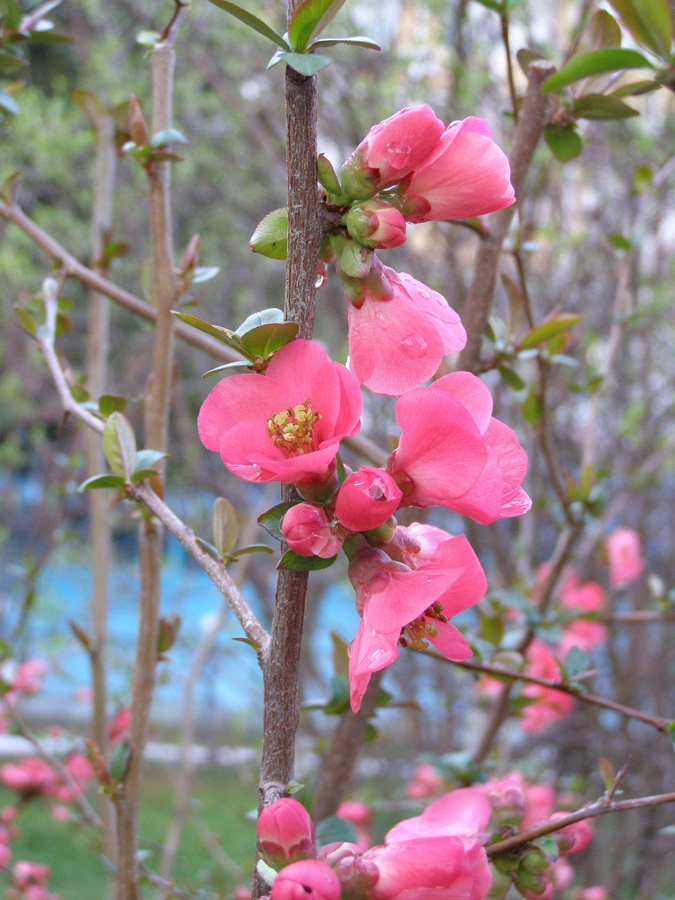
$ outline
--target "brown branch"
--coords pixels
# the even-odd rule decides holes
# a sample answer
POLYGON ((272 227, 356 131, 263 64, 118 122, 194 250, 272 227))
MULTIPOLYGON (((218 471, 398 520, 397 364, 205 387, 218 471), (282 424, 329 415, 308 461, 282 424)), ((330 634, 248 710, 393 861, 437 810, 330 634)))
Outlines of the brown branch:
POLYGON ((517 209, 522 200, 525 179, 544 126, 551 100, 540 93, 540 85, 553 71, 552 65, 545 61, 535 61, 529 67, 529 79, 510 154, 511 179, 517 199, 516 204, 494 213, 491 218, 489 234, 481 240, 476 255, 473 278, 466 301, 462 317, 467 333, 467 344, 460 354, 458 367, 463 370, 474 371, 479 363, 481 342, 489 314, 502 245, 517 209))
POLYGON ((485 848, 486 854, 490 857, 503 853, 510 852, 537 838, 556 831, 582 820, 609 813, 655 806, 675 802, 675 792, 627 800, 613 801, 604 797, 593 803, 569 815, 535 825, 526 831, 508 838, 485 848))

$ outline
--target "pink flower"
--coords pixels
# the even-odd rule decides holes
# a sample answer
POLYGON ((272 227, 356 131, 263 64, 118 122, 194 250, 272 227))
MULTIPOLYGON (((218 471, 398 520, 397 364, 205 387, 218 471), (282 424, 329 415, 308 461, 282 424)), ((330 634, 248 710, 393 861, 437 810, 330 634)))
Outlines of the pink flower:
POLYGON ((306 859, 292 864, 283 868, 274 881, 271 894, 272 900, 340 900, 341 894, 341 886, 338 877, 327 863, 316 859, 306 859))
POLYGON ((607 638, 607 628, 602 623, 580 619, 565 625, 563 637, 557 647, 556 654, 562 661, 572 647, 576 647, 585 652, 589 651, 605 642, 607 638))
POLYGON ((372 813, 367 804, 359 801, 343 801, 339 806, 336 812, 337 816, 350 822, 355 826, 357 834, 357 846, 362 850, 368 849, 371 845, 370 836, 370 827, 372 819, 372 813))
POLYGON ((444 126, 427 104, 420 107, 404 109, 371 128, 366 137, 353 152, 342 167, 340 173, 340 180, 343 191, 351 200, 368 199, 380 190, 397 184, 425 160, 441 138, 444 126))
POLYGON ((0 781, 9 787, 17 791, 22 797, 27 798, 40 793, 52 793, 58 783, 58 775, 48 764, 36 757, 27 757, 17 764, 8 763, 0 767, 0 781))
MULTIPOLYGON (((523 708, 521 726, 527 734, 539 734, 551 724, 569 715, 574 705, 573 696, 555 689, 535 684, 527 684, 522 691, 524 695, 535 700, 535 702, 523 708)), ((536 677, 555 681, 560 678, 560 671, 553 655, 547 646, 542 641, 534 639, 526 652, 526 672, 536 677)))
POLYGON ((421 799, 432 797, 443 783, 443 779, 432 764, 421 764, 415 768, 412 779, 406 784, 405 789, 406 795, 412 799, 421 799))
MULTIPOLYGON (((593 828, 590 820, 580 820, 552 833, 552 835, 558 846, 561 855, 565 856, 575 854, 585 849, 590 842, 593 836, 593 828)), ((552 821, 566 817, 567 813, 563 812, 556 812, 549 816, 547 820, 552 821)))
POLYGON ((515 194, 510 182, 510 170, 508 158, 492 139, 489 127, 484 120, 476 117, 469 118, 450 124, 428 157, 410 176, 398 190, 404 215, 410 222, 423 222, 442 219, 456 219, 482 215, 507 207, 515 202, 515 194))
POLYGON ((521 515, 531 507, 531 500, 520 486, 527 470, 527 456, 510 428, 492 416, 492 399, 488 389, 477 377, 467 372, 456 372, 436 380, 430 387, 409 391, 396 403, 396 418, 402 432, 398 448, 389 458, 387 468, 404 492, 404 505, 423 507, 441 505, 471 517, 483 524, 489 524, 499 518, 521 515))
POLYGON ((270 864, 278 868, 303 859, 316 857, 316 842, 314 825, 307 811, 299 802, 291 798, 281 798, 262 810, 257 821, 257 835, 263 853, 270 864))
MULTIPOLYGON (((486 579, 477 557, 464 536, 454 537, 431 526, 418 526, 422 531, 431 532, 430 545, 426 553, 421 542, 414 540, 414 531, 410 542, 418 547, 417 554, 406 552, 406 562, 394 561, 385 551, 366 547, 361 549, 350 562, 349 577, 356 591, 357 609, 362 618, 355 638, 349 648, 349 674, 352 709, 357 712, 371 674, 391 664, 398 656, 398 645, 424 649, 429 641, 447 658, 462 660, 471 657, 471 649, 463 636, 449 621, 450 617, 476 603, 486 591, 486 579)), ((410 530, 398 528, 393 543, 395 548, 410 530)))
POLYGON ((402 493, 391 476, 385 471, 372 466, 361 466, 358 471, 348 476, 340 488, 336 497, 335 514, 342 526, 350 531, 359 532, 375 529, 386 522, 397 508, 402 498, 402 493))
POLYGON ((485 830, 492 812, 490 804, 483 791, 477 788, 463 788, 446 793, 430 804, 421 815, 401 821, 390 830, 385 837, 385 844, 399 843, 421 838, 454 837, 474 838, 485 830))
POLYGON ((606 596, 603 588, 599 583, 592 581, 580 583, 577 575, 572 571, 563 581, 560 598, 562 605, 570 609, 578 609, 584 612, 598 612, 606 606, 606 596))
POLYGON ((611 587, 620 588, 636 580, 644 572, 645 562, 642 558, 640 536, 636 531, 625 527, 621 527, 614 530, 606 539, 606 547, 609 564, 609 578, 611 587))
POLYGON ((406 239, 406 221, 402 214, 397 208, 382 200, 373 199, 360 204, 352 205, 344 220, 350 235, 361 244, 367 247, 375 249, 390 249, 402 245, 406 239))
POLYGON ((330 361, 325 351, 314 341, 296 340, 278 350, 269 362, 265 375, 251 374, 234 375, 222 381, 213 388, 201 408, 198 420, 199 435, 206 448, 219 452, 226 466, 236 475, 248 481, 257 482, 276 480, 286 483, 300 482, 322 476, 328 472, 337 453, 340 439, 358 432, 362 401, 358 381, 344 366, 330 361))
POLYGON ((382 264, 375 257, 370 277, 363 282, 363 296, 358 305, 349 304, 349 339, 350 367, 360 383, 379 394, 397 395, 417 386, 434 375, 444 356, 460 351, 466 343, 466 333, 457 314, 440 294, 405 273, 398 273, 382 264))
POLYGON ((298 554, 304 556, 310 556, 315 555, 322 558, 329 558, 338 553, 345 539, 332 524, 324 506, 308 503, 299 503, 287 511, 281 524, 281 530, 289 547, 298 554))
POLYGON ((46 670, 46 664, 41 659, 30 659, 20 664, 17 669, 11 685, 12 689, 18 692, 29 694, 37 693, 42 687, 42 680, 46 670))
POLYGON ((526 807, 525 782, 519 772, 514 772, 501 779, 492 778, 486 783, 478 788, 484 792, 491 806, 494 819, 499 827, 520 825, 525 817, 526 807))
POLYGON ((28 887, 32 884, 36 884, 44 887, 51 872, 50 867, 46 865, 24 860, 19 860, 13 867, 12 872, 15 886, 24 889, 28 887))

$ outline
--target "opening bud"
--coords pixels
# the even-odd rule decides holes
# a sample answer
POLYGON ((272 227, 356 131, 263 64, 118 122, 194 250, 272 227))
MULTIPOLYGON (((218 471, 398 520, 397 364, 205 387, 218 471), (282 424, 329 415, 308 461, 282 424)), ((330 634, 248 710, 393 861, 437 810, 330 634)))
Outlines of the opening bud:
POLYGON ((274 867, 278 868, 297 861, 311 859, 316 856, 316 842, 314 825, 307 811, 299 802, 291 798, 282 798, 261 811, 257 824, 257 834, 265 860, 274 867))

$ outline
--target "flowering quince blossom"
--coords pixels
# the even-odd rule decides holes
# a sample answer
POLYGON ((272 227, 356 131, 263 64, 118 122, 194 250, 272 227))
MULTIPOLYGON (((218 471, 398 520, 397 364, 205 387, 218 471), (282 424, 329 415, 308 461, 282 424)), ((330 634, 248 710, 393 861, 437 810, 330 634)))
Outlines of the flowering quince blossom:
POLYGON ((445 355, 459 352, 466 345, 466 333, 458 315, 440 294, 405 273, 398 273, 374 259, 371 277, 364 280, 362 298, 348 306, 350 368, 360 383, 376 393, 387 395, 398 395, 419 385, 433 376, 445 355))
POLYGON ((332 524, 330 517, 323 506, 311 503, 299 503, 287 511, 281 525, 281 531, 290 549, 302 556, 310 556, 314 555, 323 558, 330 558, 337 554, 343 544, 344 538, 332 524))
POLYGON ((335 514, 340 524, 349 531, 360 532, 375 529, 386 522, 396 509, 402 498, 402 493, 392 477, 385 471, 372 466, 361 466, 359 470, 348 476, 341 486, 336 496, 335 514))
POLYGON ((201 408, 198 419, 199 436, 207 449, 219 452, 227 468, 236 475, 250 482, 279 481, 283 483, 300 483, 327 476, 337 452, 340 440, 359 431, 362 400, 359 385, 354 375, 340 364, 332 362, 325 351, 314 341, 296 340, 280 348, 269 362, 265 375, 250 373, 230 376, 212 389, 201 408))
POLYGON ((297 801, 291 798, 281 798, 261 811, 257 824, 257 834, 262 852, 269 863, 277 868, 304 859, 316 857, 316 841, 314 824, 305 808, 297 801))
POLYGON ((449 621, 450 617, 475 604, 486 593, 486 579, 477 557, 464 536, 452 536, 432 526, 417 525, 407 529, 398 527, 392 543, 379 550, 364 545, 350 560, 349 577, 356 591, 356 604, 361 620, 356 636, 349 648, 349 674, 351 705, 354 712, 358 710, 372 673, 389 665, 398 657, 398 643, 418 649, 425 649, 427 639, 447 658, 461 661, 473 655, 467 641, 449 621), (400 561, 387 554, 399 549, 400 561))
POLYGON ((510 168, 507 156, 493 141, 487 122, 477 117, 469 117, 461 121, 451 123, 425 161, 418 166, 397 190, 402 202, 403 215, 410 221, 417 223, 435 220, 463 218, 483 215, 509 206, 515 202, 515 194, 510 181, 510 168))
POLYGON ((439 837, 459 837, 473 840, 484 832, 492 814, 492 808, 484 792, 477 788, 462 788, 447 793, 430 803, 421 815, 401 821, 388 832, 385 838, 385 844, 398 843, 420 838, 439 837))
POLYGON ((402 431, 398 447, 390 456, 386 466, 403 491, 403 504, 420 507, 440 505, 469 516, 482 524, 489 524, 499 518, 521 515, 531 508, 531 500, 521 486, 527 467, 527 457, 514 432, 502 422, 492 416, 492 398, 488 389, 476 376, 467 372, 456 372, 439 378, 429 387, 408 391, 396 403, 396 420, 402 431))
POLYGON ((283 868, 274 881, 271 894, 272 900, 340 900, 341 894, 341 887, 339 879, 331 867, 325 861, 314 859, 305 859, 291 864, 283 868))
POLYGON ((639 578, 645 567, 645 562, 642 556, 640 537, 638 533, 631 528, 621 527, 614 530, 606 539, 606 547, 609 565, 609 578, 611 587, 616 588, 624 587, 639 578))
MULTIPOLYGON (((523 689, 523 695, 532 698, 535 702, 525 707, 522 712, 521 727, 528 734, 539 734, 552 723, 569 715, 574 705, 574 698, 569 694, 547 687, 535 684, 527 684, 523 689)), ((552 680, 560 678, 560 671, 553 654, 544 642, 535 638, 526 651, 526 672, 536 677, 552 680)))

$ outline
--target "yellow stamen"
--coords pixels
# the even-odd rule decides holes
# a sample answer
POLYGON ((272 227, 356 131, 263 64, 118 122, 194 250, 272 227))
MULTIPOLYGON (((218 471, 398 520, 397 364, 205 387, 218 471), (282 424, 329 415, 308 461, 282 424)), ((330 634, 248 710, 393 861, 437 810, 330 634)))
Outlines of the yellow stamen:
POLYGON ((316 423, 321 417, 320 413, 311 408, 311 397, 302 403, 274 415, 267 420, 267 429, 273 444, 290 456, 295 456, 311 452, 315 449, 313 439, 313 430, 316 423))

